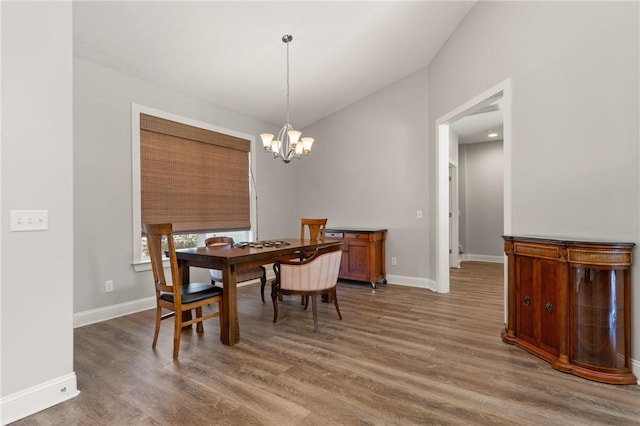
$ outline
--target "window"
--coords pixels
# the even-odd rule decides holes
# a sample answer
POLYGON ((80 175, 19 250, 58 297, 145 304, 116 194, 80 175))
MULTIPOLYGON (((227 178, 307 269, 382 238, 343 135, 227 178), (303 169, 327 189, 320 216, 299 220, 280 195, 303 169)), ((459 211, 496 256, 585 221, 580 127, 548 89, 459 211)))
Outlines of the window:
POLYGON ((134 266, 148 260, 145 238, 142 234, 142 223, 172 222, 177 244, 181 247, 202 245, 206 237, 212 234, 233 236, 237 240, 247 241, 252 239, 251 222, 255 223, 255 207, 251 193, 250 180, 253 137, 138 105, 133 104, 132 109, 133 210, 134 266))

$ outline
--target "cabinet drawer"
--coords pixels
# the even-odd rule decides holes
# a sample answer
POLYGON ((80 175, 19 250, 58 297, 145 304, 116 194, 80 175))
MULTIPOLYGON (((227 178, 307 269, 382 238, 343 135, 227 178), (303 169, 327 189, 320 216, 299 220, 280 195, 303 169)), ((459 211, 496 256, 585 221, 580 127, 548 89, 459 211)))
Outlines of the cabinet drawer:
POLYGON ((553 259, 557 259, 560 257, 559 252, 559 247, 552 245, 546 245, 530 243, 525 243, 516 242, 514 245, 514 252, 516 255, 529 256, 538 258, 553 259))
POLYGON ((606 250, 568 249, 568 261, 572 263, 582 263, 592 265, 615 265, 630 266, 631 262, 631 252, 606 250))
POLYGON ((340 238, 340 239, 344 238, 344 233, 340 232, 326 232, 325 234, 325 238, 340 238))
POLYGON ((369 240, 369 234, 367 233, 345 233, 344 236, 344 238, 353 239, 369 240))

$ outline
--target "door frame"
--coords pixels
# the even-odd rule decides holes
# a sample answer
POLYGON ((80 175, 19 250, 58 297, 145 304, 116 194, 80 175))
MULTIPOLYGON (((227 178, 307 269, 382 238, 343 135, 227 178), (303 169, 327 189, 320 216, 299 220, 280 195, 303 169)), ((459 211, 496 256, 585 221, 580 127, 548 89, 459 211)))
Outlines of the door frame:
POLYGON ((449 266, 455 268, 460 268, 460 255, 459 248, 460 244, 459 233, 459 224, 460 212, 459 207, 458 176, 459 176, 457 163, 455 163, 450 160, 449 165, 449 221, 450 225, 449 230, 449 266))
POLYGON ((510 234, 512 229, 512 115, 511 110, 512 102, 511 79, 509 78, 468 101, 436 120, 435 124, 436 136, 436 293, 446 293, 450 292, 449 265, 449 184, 448 179, 450 159, 449 144, 449 124, 466 115, 476 107, 494 98, 502 97, 501 103, 503 114, 503 168, 504 184, 503 188, 504 234, 510 234))

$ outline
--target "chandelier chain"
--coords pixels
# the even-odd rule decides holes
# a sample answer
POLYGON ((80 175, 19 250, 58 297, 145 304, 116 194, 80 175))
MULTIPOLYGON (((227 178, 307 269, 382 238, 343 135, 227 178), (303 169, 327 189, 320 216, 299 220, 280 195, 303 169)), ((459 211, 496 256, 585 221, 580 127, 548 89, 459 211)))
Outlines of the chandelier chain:
POLYGON ((286 42, 287 65, 286 73, 287 93, 287 113, 286 122, 290 124, 290 117, 289 113, 290 109, 290 92, 289 71, 289 42, 286 42))

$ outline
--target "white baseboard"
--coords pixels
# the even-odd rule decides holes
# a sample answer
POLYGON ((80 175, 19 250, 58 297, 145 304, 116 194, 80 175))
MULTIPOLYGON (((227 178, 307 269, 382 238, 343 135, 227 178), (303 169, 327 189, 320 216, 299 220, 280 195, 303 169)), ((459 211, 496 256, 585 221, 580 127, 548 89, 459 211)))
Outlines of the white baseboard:
POLYGON ((155 296, 145 298, 132 301, 76 313, 73 316, 74 328, 80 327, 99 322, 138 312, 150 309, 155 308, 156 304, 155 296))
MULTIPOLYGON (((155 308, 156 306, 155 296, 145 298, 127 302, 75 313, 73 318, 74 328, 80 327, 100 322, 119 317, 155 308)), ((260 282, 259 279, 239 283, 237 287, 240 287, 260 282)), ((267 272, 267 284, 269 284, 269 279, 275 276, 267 272)), ((264 290, 270 292, 270 287, 264 290)))
POLYGON ((393 284, 414 287, 425 288, 435 292, 437 288, 436 282, 430 279, 404 276, 396 275, 391 275, 387 274, 386 278, 388 282, 393 284))
POLYGON ((495 263, 504 263, 504 256, 491 256, 487 255, 467 254, 462 254, 460 259, 463 261, 475 261, 495 263))
POLYGON ((77 382, 75 373, 71 373, 2 398, 0 401, 1 424, 5 425, 33 414, 74 397, 80 393, 77 388, 77 382))
POLYGON ((631 359, 631 366, 632 372, 638 380, 637 379, 637 384, 640 385, 640 360, 637 360, 631 359))

